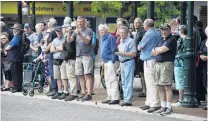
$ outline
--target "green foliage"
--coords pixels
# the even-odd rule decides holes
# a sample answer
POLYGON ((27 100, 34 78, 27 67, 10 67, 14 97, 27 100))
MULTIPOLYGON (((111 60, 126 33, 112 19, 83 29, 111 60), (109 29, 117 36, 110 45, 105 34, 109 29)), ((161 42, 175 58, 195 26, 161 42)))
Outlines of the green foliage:
POLYGON ((116 1, 93 1, 91 7, 92 5, 92 9, 91 9, 92 11, 101 13, 102 17, 106 17, 109 13, 118 15, 120 10, 122 6, 122 3, 124 2, 116 1))
MULTIPOLYGON (((156 18, 162 18, 156 20, 156 26, 158 26, 163 23, 166 22, 168 22, 170 19, 175 18, 180 15, 180 2, 178 1, 155 1, 155 8, 156 18)), ((92 11, 97 12, 98 12, 103 16, 101 17, 106 17, 109 13, 117 15, 119 15, 120 12, 123 5, 126 7, 127 6, 132 6, 128 3, 123 1, 93 1, 91 7, 92 5, 92 11)), ((146 19, 147 15, 147 2, 145 1, 138 1, 139 5, 138 7, 137 5, 137 11, 138 15, 142 20, 146 19)))

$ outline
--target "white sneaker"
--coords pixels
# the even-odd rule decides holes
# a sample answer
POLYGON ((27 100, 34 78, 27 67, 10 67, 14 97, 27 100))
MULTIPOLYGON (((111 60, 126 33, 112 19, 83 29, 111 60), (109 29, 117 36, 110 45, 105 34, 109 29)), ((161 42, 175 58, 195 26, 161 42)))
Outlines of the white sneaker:
POLYGON ((181 107, 182 103, 181 105, 181 102, 177 101, 179 102, 172 104, 172 106, 177 107, 181 107))

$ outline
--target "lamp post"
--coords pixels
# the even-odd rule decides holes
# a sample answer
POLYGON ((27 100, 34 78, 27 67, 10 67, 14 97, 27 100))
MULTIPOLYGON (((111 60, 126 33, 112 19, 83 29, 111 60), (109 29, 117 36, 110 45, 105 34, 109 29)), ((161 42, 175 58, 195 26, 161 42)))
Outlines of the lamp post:
POLYGON ((180 13, 181 11, 180 16, 180 24, 182 25, 186 25, 186 2, 185 1, 181 1, 180 4, 180 13))
POLYGON ((182 107, 192 108, 197 107, 199 107, 197 102, 196 95, 196 87, 195 89, 196 81, 196 68, 195 64, 196 56, 194 45, 193 34, 193 18, 194 2, 192 1, 188 1, 188 37, 186 38, 187 44, 186 53, 184 55, 184 78, 185 76, 184 83, 184 92, 183 96, 182 107))
POLYGON ((132 13, 134 20, 137 16, 137 1, 133 1, 132 4, 132 13))
POLYGON ((22 24, 22 2, 17 2, 17 6, 18 16, 18 23, 21 24, 22 24))
POLYGON ((35 1, 33 1, 32 4, 32 14, 33 18, 32 16, 33 20, 32 23, 33 21, 33 27, 35 32, 37 30, 35 28, 36 20, 35 7, 35 1))
POLYGON ((73 18, 73 1, 68 1, 67 4, 67 16, 69 16, 72 20, 73 18))
POLYGON ((148 1, 147 4, 147 18, 154 20, 154 1, 148 1))

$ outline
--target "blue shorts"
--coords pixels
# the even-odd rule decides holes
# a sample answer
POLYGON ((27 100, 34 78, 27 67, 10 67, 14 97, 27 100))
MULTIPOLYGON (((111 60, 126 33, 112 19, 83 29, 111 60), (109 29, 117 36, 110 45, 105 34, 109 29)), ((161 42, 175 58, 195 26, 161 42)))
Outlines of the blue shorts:
POLYGON ((184 71, 183 67, 178 67, 174 66, 174 73, 175 79, 176 87, 177 91, 179 89, 184 89, 184 71))

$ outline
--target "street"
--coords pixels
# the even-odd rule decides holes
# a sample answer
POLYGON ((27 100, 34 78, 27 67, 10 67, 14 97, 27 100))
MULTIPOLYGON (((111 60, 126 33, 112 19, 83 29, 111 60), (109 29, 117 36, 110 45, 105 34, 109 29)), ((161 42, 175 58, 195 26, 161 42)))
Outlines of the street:
MULTIPOLYGON (((32 97, 32 98, 28 96, 24 97, 24 96, 10 94, 2 93, 1 96, 1 120, 4 121, 184 121, 182 120, 165 117, 154 115, 143 114, 135 112, 124 111, 113 109, 107 109, 94 106, 90 106, 79 104, 80 103, 88 103, 86 102, 78 102, 78 103, 75 101, 71 102, 67 102, 55 100, 55 101, 47 97, 48 98, 41 99, 36 97, 32 97)), ((101 104, 99 103, 99 105, 103 105, 101 104)))

